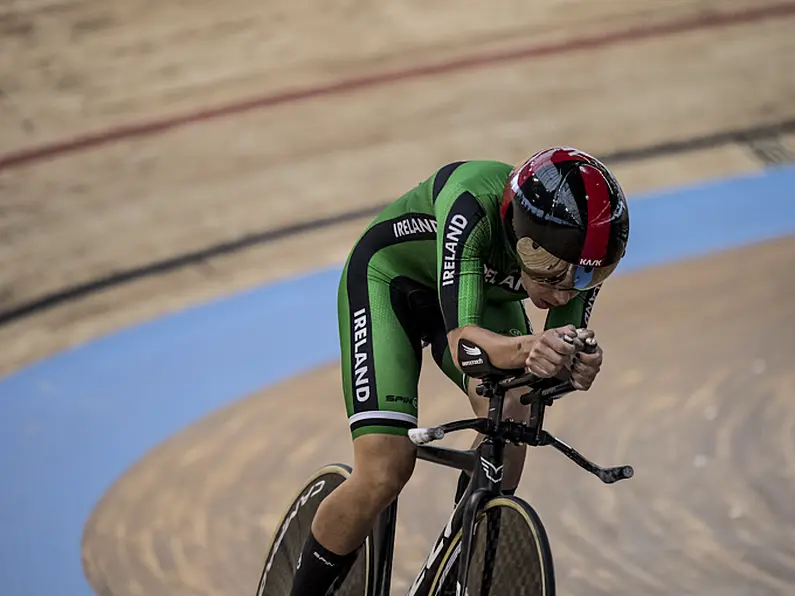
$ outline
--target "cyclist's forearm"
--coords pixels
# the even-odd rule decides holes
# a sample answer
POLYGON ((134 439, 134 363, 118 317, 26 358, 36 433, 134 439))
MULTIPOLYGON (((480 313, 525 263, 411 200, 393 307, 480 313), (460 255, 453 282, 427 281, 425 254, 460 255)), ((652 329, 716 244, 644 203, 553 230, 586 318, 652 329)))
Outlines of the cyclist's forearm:
POLYGON ((454 363, 459 367, 458 358, 458 343, 461 338, 474 342, 486 352, 492 364, 499 368, 509 369, 523 368, 528 354, 535 338, 531 336, 521 336, 517 337, 501 335, 477 326, 471 325, 452 330, 448 334, 448 340, 454 363))

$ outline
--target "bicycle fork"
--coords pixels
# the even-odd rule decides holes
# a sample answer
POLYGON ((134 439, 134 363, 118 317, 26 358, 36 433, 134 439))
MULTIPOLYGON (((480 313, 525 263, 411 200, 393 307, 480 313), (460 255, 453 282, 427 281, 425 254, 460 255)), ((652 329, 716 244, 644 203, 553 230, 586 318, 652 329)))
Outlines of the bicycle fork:
POLYGON ((487 438, 475 449, 476 468, 471 471, 473 478, 449 518, 447 523, 435 542, 419 573, 412 584, 407 596, 427 596, 433 586, 434 579, 441 576, 442 566, 451 566, 454 560, 458 560, 457 587, 457 595, 465 596, 475 532, 475 524, 478 513, 487 500, 501 494, 501 486, 503 475, 503 465, 493 462, 502 462, 503 444, 487 438), (446 558, 442 555, 448 552, 459 532, 461 536, 457 556, 454 551, 446 558))
POLYGON ((442 553, 447 552, 462 525, 462 519, 464 515, 464 508, 460 502, 450 516, 447 523, 434 544, 420 571, 411 586, 407 596, 426 596, 430 591, 434 578, 438 575, 441 565, 449 562, 442 557, 442 553))
MULTIPOLYGON (((476 487, 469 496, 467 490, 461 500, 467 499, 463 514, 461 546, 456 590, 457 596, 467 596, 467 584, 471 562, 477 516, 486 501, 501 494, 501 488, 504 467, 503 462, 504 443, 487 438, 478 447, 476 451, 480 464, 470 485, 476 487)), ((491 569, 484 569, 484 576, 490 576, 491 569)))

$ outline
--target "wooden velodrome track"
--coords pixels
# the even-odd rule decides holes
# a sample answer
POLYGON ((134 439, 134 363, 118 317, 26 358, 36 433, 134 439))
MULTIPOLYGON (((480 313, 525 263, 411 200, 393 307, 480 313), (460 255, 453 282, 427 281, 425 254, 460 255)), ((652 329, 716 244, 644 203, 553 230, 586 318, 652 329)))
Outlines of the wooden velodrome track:
MULTIPOLYGON (((289 274, 342 261, 368 217, 350 217, 342 223, 155 270, 146 266, 257 233, 384 203, 453 158, 487 157, 515 161, 545 144, 571 144, 601 155, 691 139, 708 139, 618 161, 615 168, 630 193, 758 169, 793 155, 795 108, 795 3, 754 0, 576 0, 408 3, 342 2, 329 6, 303 2, 195 2, 18 0, 0 7, 0 189, 2 260, 0 309, 8 315, 0 328, 3 373, 120 327, 289 274), (43 296, 136 268, 130 280, 26 313, 43 296)), ((592 321, 609 356, 592 394, 561 403, 551 413, 549 427, 599 461, 634 464, 638 476, 624 485, 605 488, 554 453, 532 451, 521 495, 531 498, 549 526, 563 594, 795 594, 795 379, 788 338, 795 327, 795 239, 783 240, 618 279, 605 288, 592 321)), ((268 540, 289 494, 306 474, 327 460, 351 460, 335 364, 326 367, 243 400, 193 426, 147 455, 106 494, 86 526, 83 553, 88 580, 102 595, 251 593, 268 540), (306 435, 296 438, 279 431, 300 421, 306 435)), ((454 475, 419 465, 402 501, 394 589, 404 590, 447 514, 454 475)), ((432 366, 426 366, 420 420, 429 424, 466 413, 465 403, 432 366)))

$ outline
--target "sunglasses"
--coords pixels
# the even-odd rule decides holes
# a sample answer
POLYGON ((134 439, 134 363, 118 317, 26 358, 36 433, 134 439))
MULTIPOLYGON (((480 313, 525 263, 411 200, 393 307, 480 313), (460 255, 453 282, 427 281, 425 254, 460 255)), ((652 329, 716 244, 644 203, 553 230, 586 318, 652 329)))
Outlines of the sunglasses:
POLYGON ((537 283, 560 290, 575 290, 584 291, 597 286, 605 281, 617 267, 618 262, 604 267, 599 267, 569 263, 555 257, 528 238, 521 238, 517 245, 517 251, 520 267, 531 280, 537 283))
POLYGON ((584 291, 597 286, 604 282, 616 268, 617 264, 606 267, 595 267, 567 264, 565 270, 561 273, 551 276, 529 269, 520 262, 521 270, 534 282, 555 289, 572 291, 571 290, 584 291))

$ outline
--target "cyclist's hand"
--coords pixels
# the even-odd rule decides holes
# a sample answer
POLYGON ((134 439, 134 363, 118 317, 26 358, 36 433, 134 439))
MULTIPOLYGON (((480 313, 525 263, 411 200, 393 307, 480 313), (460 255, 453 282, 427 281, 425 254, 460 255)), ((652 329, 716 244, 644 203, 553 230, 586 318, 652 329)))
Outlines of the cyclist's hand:
POLYGON ((576 350, 575 341, 577 337, 577 331, 573 325, 568 325, 564 327, 547 330, 534 341, 526 359, 526 369, 540 377, 554 377, 566 366, 571 362, 572 356, 576 350))
MULTIPOLYGON (((603 353, 600 346, 596 344, 595 351, 591 353, 579 352, 575 355, 571 369, 571 375, 570 379, 573 386, 579 390, 588 390, 592 384, 600 369, 603 358, 603 353)), ((595 343, 592 332, 587 338, 595 343)), ((580 338, 586 342, 586 338, 580 330, 580 338)))

